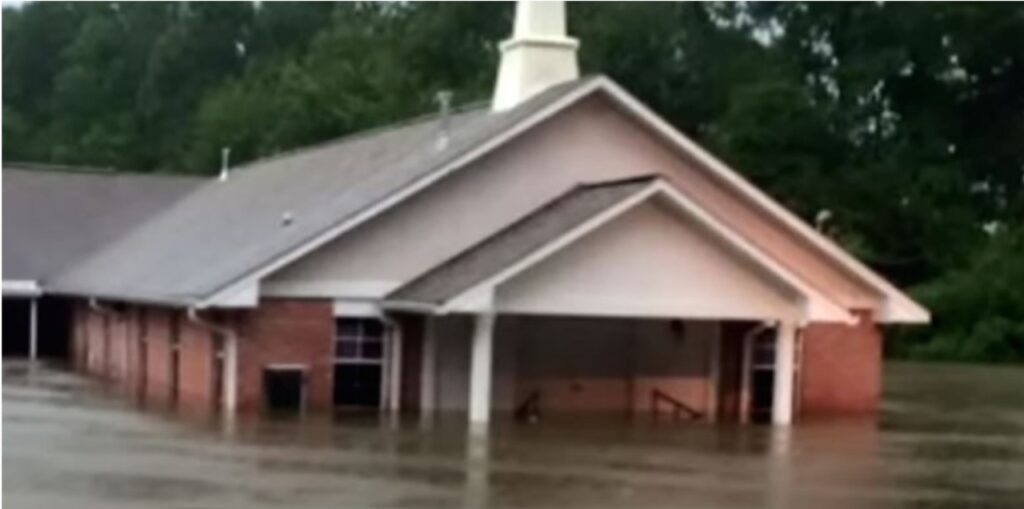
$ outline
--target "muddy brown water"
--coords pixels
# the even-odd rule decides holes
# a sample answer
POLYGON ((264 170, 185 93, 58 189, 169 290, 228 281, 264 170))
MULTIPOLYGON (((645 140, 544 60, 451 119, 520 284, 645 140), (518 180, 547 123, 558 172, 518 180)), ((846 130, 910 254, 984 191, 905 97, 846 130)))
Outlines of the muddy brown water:
POLYGON ((329 508, 348 507, 443 508, 457 507, 646 508, 692 507, 699 508, 1024 508, 1024 368, 899 363, 887 365, 883 411, 878 418, 806 422, 787 433, 761 427, 731 427, 598 418, 569 418, 532 425, 496 425, 488 441, 468 439, 459 419, 442 419, 434 424, 363 417, 252 420, 229 424, 139 409, 95 382, 60 369, 5 361, 3 368, 3 504, 10 508, 329 508))

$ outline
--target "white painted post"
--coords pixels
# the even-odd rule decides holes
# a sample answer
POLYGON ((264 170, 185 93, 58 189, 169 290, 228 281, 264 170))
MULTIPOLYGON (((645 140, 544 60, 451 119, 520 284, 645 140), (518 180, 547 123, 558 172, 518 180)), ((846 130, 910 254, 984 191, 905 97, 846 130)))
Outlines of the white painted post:
POLYGON ((430 417, 436 410, 436 394, 437 352, 437 342, 434 317, 424 317, 423 343, 421 365, 420 403, 421 415, 430 417))
POLYGON ((397 415, 400 410, 401 404, 401 379, 402 357, 402 343, 403 335, 400 323, 396 321, 391 323, 390 332, 390 346, 389 367, 388 371, 389 377, 389 389, 388 404, 390 412, 397 415))
POLYGON ((491 405, 491 394, 493 359, 493 343, 494 327, 496 318, 493 313, 485 312, 475 316, 472 340, 471 365, 469 399, 469 420, 471 425, 486 425, 489 421, 491 405))
POLYGON ((222 403, 224 416, 233 417, 237 407, 238 348, 237 341, 237 335, 232 331, 224 334, 223 352, 222 403))
POLYGON ((30 299, 29 316, 29 356, 30 360, 35 361, 38 356, 38 300, 35 298, 30 299))
POLYGON ((796 326, 791 322, 783 321, 778 324, 775 354, 774 381, 774 389, 772 411, 772 423, 779 426, 787 426, 792 423, 794 392, 794 366, 796 326))

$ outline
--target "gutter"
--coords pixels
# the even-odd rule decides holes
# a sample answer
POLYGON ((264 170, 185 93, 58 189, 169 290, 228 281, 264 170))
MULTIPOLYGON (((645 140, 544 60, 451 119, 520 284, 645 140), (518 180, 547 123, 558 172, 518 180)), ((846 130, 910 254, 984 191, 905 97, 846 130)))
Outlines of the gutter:
POLYGON ((434 304, 428 304, 416 301, 396 300, 385 300, 381 302, 381 308, 388 311, 401 311, 428 314, 433 314, 438 313, 440 307, 434 304))
POLYGON ((119 312, 111 307, 102 305, 96 297, 90 297, 88 300, 88 304, 89 308, 103 315, 111 316, 115 316, 119 314, 119 312))
POLYGON ((34 298, 42 296, 43 292, 39 286, 37 281, 33 280, 2 280, 2 292, 4 297, 19 297, 34 298))

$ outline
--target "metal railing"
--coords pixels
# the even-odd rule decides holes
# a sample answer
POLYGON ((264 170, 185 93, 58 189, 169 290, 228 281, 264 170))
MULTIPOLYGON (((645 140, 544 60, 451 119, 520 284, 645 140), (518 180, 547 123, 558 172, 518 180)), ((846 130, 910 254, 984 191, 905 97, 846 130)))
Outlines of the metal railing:
POLYGON ((701 418, 702 414, 681 401, 666 393, 656 388, 651 390, 651 409, 652 415, 656 420, 659 416, 661 407, 667 404, 671 410, 671 414, 674 420, 681 420, 684 416, 689 419, 694 420, 701 418))
POLYGON ((527 422, 535 422, 539 420, 541 415, 541 410, 540 406, 541 398, 541 392, 538 388, 530 394, 515 410, 514 415, 517 420, 527 422))

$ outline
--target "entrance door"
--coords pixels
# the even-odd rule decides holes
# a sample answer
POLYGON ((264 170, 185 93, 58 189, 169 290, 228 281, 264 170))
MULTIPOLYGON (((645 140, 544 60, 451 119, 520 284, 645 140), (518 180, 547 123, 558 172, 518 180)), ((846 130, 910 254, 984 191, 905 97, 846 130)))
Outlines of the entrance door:
POLYGON ((751 383, 751 420, 756 423, 766 423, 771 421, 774 392, 775 346, 775 329, 769 329, 754 337, 752 346, 751 383))
POLYGON ((338 407, 379 408, 382 400, 384 337, 384 325, 379 319, 337 319, 336 329, 333 402, 338 407))
POLYGON ((4 358, 13 357, 27 357, 29 352, 29 336, 30 304, 28 299, 19 299, 3 297, 3 313, 2 349, 4 358))
POLYGON ((304 407, 305 397, 305 368, 296 366, 291 367, 277 366, 269 366, 264 369, 263 377, 264 399, 267 410, 273 413, 300 413, 304 407))

